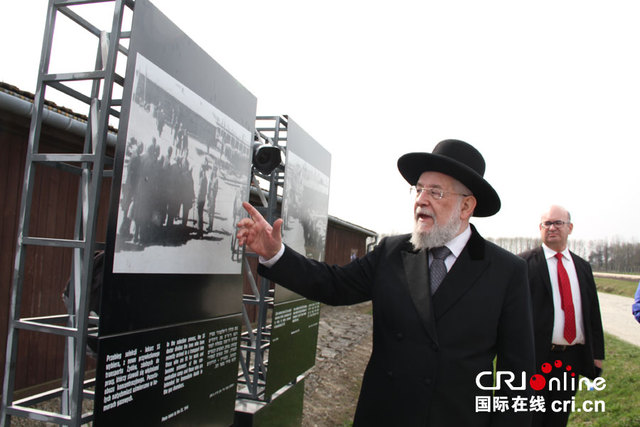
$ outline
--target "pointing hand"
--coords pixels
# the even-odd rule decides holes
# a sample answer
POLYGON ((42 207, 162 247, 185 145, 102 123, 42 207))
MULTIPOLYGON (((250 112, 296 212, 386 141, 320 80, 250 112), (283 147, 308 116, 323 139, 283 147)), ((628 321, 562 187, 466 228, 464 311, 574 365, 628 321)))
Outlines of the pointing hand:
POLYGON ((238 229, 237 236, 240 245, 247 245, 249 249, 266 259, 269 259, 276 255, 282 246, 281 231, 283 220, 277 218, 272 227, 253 206, 246 202, 243 202, 243 207, 250 216, 239 221, 237 225, 238 229))

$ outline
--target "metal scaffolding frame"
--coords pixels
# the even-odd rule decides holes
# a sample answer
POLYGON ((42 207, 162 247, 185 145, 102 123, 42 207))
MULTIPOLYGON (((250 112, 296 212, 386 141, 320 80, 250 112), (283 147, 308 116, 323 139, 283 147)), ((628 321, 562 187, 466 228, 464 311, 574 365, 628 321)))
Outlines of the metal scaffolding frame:
MULTIPOLYGON (((243 266, 251 287, 252 293, 243 295, 243 315, 245 330, 241 337, 241 353, 240 357, 241 373, 238 380, 239 386, 238 397, 263 402, 268 402, 271 396, 265 396, 264 392, 266 385, 268 365, 268 353, 271 336, 271 324, 268 315, 269 310, 273 308, 274 300, 274 292, 270 287, 270 280, 261 277, 258 283, 252 272, 247 258, 258 257, 253 253, 245 253, 243 266), (249 313, 250 307, 257 307, 257 317, 254 325, 250 320, 249 313)), ((278 190, 283 187, 285 170, 282 164, 267 176, 252 168, 252 186, 256 188, 262 204, 258 209, 271 225, 280 215, 280 210, 278 206, 278 198, 282 193, 278 190), (266 198, 257 178, 269 184, 266 198)), ((268 144, 279 148, 282 153, 286 153, 287 129, 287 116, 257 116, 256 121, 256 134, 255 139, 257 144, 268 144)))
POLYGON ((82 413, 83 399, 93 399, 93 379, 85 379, 85 354, 88 334, 97 332, 98 317, 89 316, 89 299, 95 250, 104 248, 104 243, 96 243, 96 229, 101 188, 103 177, 112 174, 112 169, 105 171, 105 166, 111 167, 114 160, 107 157, 106 144, 110 117, 119 118, 119 108, 122 104, 122 99, 112 99, 114 83, 124 87, 124 77, 116 74, 116 61, 119 54, 128 56, 128 49, 119 42, 130 37, 130 31, 122 31, 125 8, 134 9, 134 0, 49 0, 44 35, 27 150, 21 203, 20 207, 17 245, 12 286, 0 426, 10 425, 12 415, 62 425, 78 426, 93 420, 93 412, 82 413), (67 314, 20 318, 27 247, 45 247, 72 250, 71 273, 69 289, 70 308, 67 314), (29 229, 37 165, 52 167, 80 176, 73 239, 64 239, 30 235, 29 229), (65 351, 62 384, 59 388, 14 401, 14 393, 19 331, 31 331, 65 337, 65 351), (89 106, 88 120, 82 153, 41 153, 39 147, 46 88, 55 89, 89 106), (98 45, 94 70, 64 73, 49 73, 55 24, 59 12, 98 39, 98 45), (113 20, 109 32, 102 30, 72 10, 75 6, 114 2, 113 20), (61 403, 59 413, 34 409, 33 405, 59 396, 61 403), (69 82, 91 81, 90 94, 71 87, 69 82))

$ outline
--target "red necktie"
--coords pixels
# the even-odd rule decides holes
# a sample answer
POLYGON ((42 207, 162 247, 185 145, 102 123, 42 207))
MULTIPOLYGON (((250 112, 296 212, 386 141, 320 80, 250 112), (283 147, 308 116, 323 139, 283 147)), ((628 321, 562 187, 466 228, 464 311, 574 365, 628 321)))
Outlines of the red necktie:
POLYGON ((556 253, 556 257, 558 261, 557 265, 558 277, 561 299, 561 307, 565 314, 564 337, 570 345, 574 340, 576 336, 575 314, 569 277, 562 263, 562 253, 556 253))

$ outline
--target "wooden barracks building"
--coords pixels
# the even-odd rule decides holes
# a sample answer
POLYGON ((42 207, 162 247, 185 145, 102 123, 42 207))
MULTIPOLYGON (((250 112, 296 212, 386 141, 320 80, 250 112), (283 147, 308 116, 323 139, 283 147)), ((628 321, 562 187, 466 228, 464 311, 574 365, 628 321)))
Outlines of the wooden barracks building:
MULTIPOLYGON (((20 207, 30 123, 33 106, 33 95, 0 81, 0 212, 0 367, 0 384, 4 375, 8 323, 20 207)), ((51 248, 41 247, 28 250, 22 298, 23 317, 46 313, 52 315, 67 313, 61 295, 70 276, 71 250, 58 250, 54 255, 51 248)), ((69 238, 73 236, 75 217, 69 217, 69 212, 74 212, 77 201, 78 177, 53 168, 39 166, 36 175, 39 184, 35 186, 30 228, 33 234, 59 238, 69 238)), ((26 368, 17 372, 15 390, 35 390, 61 378, 64 355, 63 338, 49 334, 25 333, 20 335, 18 358, 26 368)), ((42 152, 78 152, 82 148, 87 118, 52 103, 47 103, 40 143, 42 152)), ((362 256, 376 243, 378 235, 374 232, 329 215, 324 259, 331 264, 345 264, 354 256, 362 256)), ((105 242, 111 179, 104 178, 98 224, 97 240, 105 242)), ((113 152, 116 139, 115 132, 109 132, 108 143, 113 152)), ((95 369, 95 363, 88 361, 87 369, 95 369)))

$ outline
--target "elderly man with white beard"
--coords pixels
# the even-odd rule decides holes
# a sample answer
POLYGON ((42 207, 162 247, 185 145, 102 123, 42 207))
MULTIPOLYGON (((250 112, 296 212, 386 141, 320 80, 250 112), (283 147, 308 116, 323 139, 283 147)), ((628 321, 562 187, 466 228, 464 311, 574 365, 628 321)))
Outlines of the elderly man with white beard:
POLYGON ((332 305, 345 305, 371 300, 373 305, 373 350, 364 375, 353 426, 529 426, 531 419, 529 379, 534 369, 532 317, 526 266, 523 260, 483 239, 471 223, 469 218, 492 216, 500 210, 501 202, 493 187, 484 179, 485 163, 483 157, 473 146, 458 140, 444 140, 429 153, 409 153, 398 159, 398 170, 411 186, 415 196, 413 233, 383 239, 374 250, 344 266, 332 266, 309 259, 281 243, 282 219, 271 225, 249 204, 243 204, 250 216, 238 222, 238 240, 260 256, 259 274, 308 298, 332 305), (512 381, 498 381, 505 372, 512 381), (494 364, 499 375, 494 383, 494 364))

